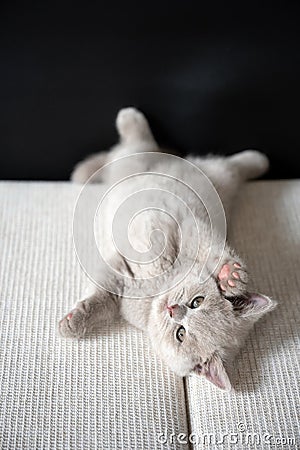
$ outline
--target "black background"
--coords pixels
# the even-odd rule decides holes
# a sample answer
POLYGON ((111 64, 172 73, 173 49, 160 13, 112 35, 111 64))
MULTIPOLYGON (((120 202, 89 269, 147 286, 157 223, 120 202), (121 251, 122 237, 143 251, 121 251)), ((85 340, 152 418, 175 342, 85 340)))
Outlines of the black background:
POLYGON ((163 145, 172 146, 182 153, 191 152, 200 154, 209 152, 230 153, 247 148, 261 149, 269 155, 271 164, 270 178, 300 177, 300 171, 297 159, 300 149, 299 110, 300 98, 299 7, 297 2, 241 2, 235 5, 229 2, 169 1, 91 3, 41 2, 29 4, 9 2, 1 7, 0 139, 1 158, 0 179, 68 179, 72 166, 87 154, 109 147, 117 140, 113 121, 119 108, 130 105, 138 106, 148 117, 157 140, 163 145))

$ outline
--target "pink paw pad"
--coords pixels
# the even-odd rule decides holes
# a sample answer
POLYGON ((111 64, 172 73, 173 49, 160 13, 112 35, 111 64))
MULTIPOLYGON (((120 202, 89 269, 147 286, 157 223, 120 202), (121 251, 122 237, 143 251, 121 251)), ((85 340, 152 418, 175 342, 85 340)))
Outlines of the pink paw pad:
POLYGON ((67 320, 69 320, 73 317, 73 313, 69 313, 67 316, 67 320))
POLYGON ((224 264, 222 268, 221 269, 221 270, 218 275, 219 280, 223 280, 228 278, 230 274, 230 268, 229 264, 224 264))
POLYGON ((235 262, 233 263, 226 263, 222 266, 220 271, 218 274, 218 278, 221 282, 219 285, 221 289, 221 290, 226 291, 228 287, 228 286, 234 288, 236 287, 236 280, 240 280, 241 279, 240 274, 238 271, 242 267, 239 263, 235 262), (236 270, 232 271, 235 266, 236 270))

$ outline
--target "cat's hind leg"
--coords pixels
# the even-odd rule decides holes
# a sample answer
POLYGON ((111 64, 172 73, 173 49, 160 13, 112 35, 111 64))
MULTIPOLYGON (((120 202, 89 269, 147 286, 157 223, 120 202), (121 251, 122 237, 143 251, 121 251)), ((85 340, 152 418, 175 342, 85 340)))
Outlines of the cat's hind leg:
POLYGON ((77 183, 85 183, 90 179, 91 183, 106 182, 117 177, 110 172, 114 172, 114 168, 110 169, 109 167, 105 170, 99 171, 102 167, 111 162, 122 157, 137 153, 154 152, 158 152, 159 148, 154 138, 147 120, 141 112, 132 107, 120 109, 116 119, 116 127, 118 131, 120 140, 118 144, 113 147, 110 151, 101 152, 90 156, 76 165, 71 175, 71 180, 77 183))
MULTIPOLYGON (((86 183, 91 177, 91 182, 96 183, 106 181, 117 178, 114 173, 114 168, 110 169, 108 166, 106 170, 97 171, 107 164, 122 157, 137 153, 152 152, 156 152, 160 150, 154 138, 147 120, 141 112, 132 107, 120 109, 116 119, 116 127, 118 131, 120 140, 118 144, 109 151, 97 153, 90 156, 76 165, 71 175, 71 180, 77 183, 86 183)), ((124 175, 128 172, 125 170, 124 175)))
POLYGON ((128 144, 133 144, 137 142, 151 143, 152 145, 157 146, 157 144, 154 138, 148 122, 144 114, 135 108, 131 107, 127 107, 120 110, 117 116, 116 121, 116 125, 120 138, 121 143, 128 144))
POLYGON ((228 157, 227 160, 231 164, 237 169, 239 174, 243 180, 253 179, 261 176, 268 170, 269 166, 269 161, 266 155, 258 151, 254 150, 246 150, 228 157))

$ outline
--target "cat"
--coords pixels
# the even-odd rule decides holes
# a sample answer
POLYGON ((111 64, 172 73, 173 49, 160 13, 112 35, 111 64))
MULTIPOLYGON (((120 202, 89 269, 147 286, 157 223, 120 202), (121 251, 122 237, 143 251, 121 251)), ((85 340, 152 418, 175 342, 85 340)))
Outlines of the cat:
POLYGON ((104 322, 112 322, 121 317, 147 333, 155 351, 178 376, 186 376, 193 372, 202 376, 223 390, 231 390, 231 384, 226 370, 239 350, 253 325, 257 320, 276 306, 276 301, 264 295, 249 292, 247 270, 244 262, 222 237, 222 211, 228 217, 233 200, 246 180, 261 176, 268 169, 269 163, 266 156, 256 150, 247 150, 228 157, 214 156, 201 157, 189 156, 184 160, 163 152, 156 142, 145 116, 135 108, 124 108, 117 114, 116 125, 120 139, 118 144, 109 151, 92 155, 75 167, 71 177, 74 182, 83 184, 87 182, 104 183, 110 193, 103 203, 97 227, 103 260, 99 266, 96 283, 91 282, 86 296, 59 323, 60 334, 65 337, 80 338, 97 329, 104 322), (132 222, 128 221, 135 211, 144 210, 132 222), (112 237, 112 227, 116 227, 118 246, 112 237), (120 204, 129 199, 129 205, 120 212, 120 204), (217 219, 212 233, 211 218, 217 219), (202 201, 195 195, 195 190, 201 194, 202 201), (213 208, 219 200, 218 208, 213 208), (153 206, 158 202, 159 208, 153 206))

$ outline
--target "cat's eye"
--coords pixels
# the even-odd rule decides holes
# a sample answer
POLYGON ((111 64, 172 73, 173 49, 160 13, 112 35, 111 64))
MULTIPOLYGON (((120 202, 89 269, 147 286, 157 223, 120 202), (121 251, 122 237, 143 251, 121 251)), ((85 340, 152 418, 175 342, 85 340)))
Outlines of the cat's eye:
POLYGON ((205 297, 199 296, 198 296, 194 298, 191 303, 190 306, 191 309, 195 309, 199 307, 204 298, 205 297))
POLYGON ((182 326, 180 326, 177 331, 176 334, 176 339, 180 342, 182 343, 184 339, 186 332, 185 328, 182 326))

